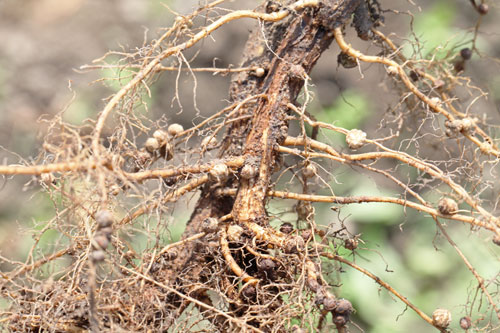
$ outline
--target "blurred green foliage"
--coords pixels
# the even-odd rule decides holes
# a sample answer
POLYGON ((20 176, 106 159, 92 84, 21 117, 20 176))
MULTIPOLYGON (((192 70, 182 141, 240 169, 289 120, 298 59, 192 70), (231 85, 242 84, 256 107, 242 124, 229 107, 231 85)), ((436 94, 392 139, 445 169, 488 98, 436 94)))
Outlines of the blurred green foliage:
MULTIPOLYGON (((343 248, 341 243, 337 244, 337 252, 367 269, 402 293, 410 301, 429 315, 437 308, 445 308, 451 311, 453 319, 450 328, 459 329, 459 319, 466 314, 476 320, 484 308, 485 300, 481 293, 476 293, 477 282, 457 253, 440 233, 433 219, 415 211, 391 204, 373 203, 363 203, 341 207, 338 213, 329 209, 333 204, 315 204, 317 224, 339 226, 340 219, 353 234, 361 235, 360 245, 356 253, 343 248), (473 313, 465 313, 464 299, 477 304, 473 313)), ((426 323, 414 312, 371 279, 349 267, 342 265, 338 295, 350 300, 358 311, 354 320, 368 332, 378 333, 432 331, 432 327, 426 323)), ((447 226, 447 231, 479 273, 487 279, 495 280, 498 273, 498 265, 483 259, 491 257, 491 252, 500 258, 500 249, 491 243, 487 244, 489 236, 471 232, 469 228, 456 222, 440 221, 447 226)), ((451 26, 456 8, 446 0, 435 3, 430 10, 417 17, 415 23, 416 35, 429 36, 427 41, 419 40, 426 45, 423 50, 428 54, 453 33, 451 26)), ((370 114, 367 100, 358 92, 350 90, 344 93, 332 105, 316 115, 319 120, 349 129, 362 127, 370 114)), ((335 194, 348 196, 367 195, 398 196, 394 191, 349 167, 341 166, 334 170, 327 170, 335 176, 335 181, 329 183, 335 194)), ((345 136, 337 133, 322 133, 336 146, 345 146, 345 136)), ((398 168, 398 173, 414 180, 419 176, 414 168, 398 168)), ((430 202, 437 202, 441 195, 435 190, 420 193, 430 202)), ((330 195, 329 190, 324 189, 322 194, 330 195)), ((495 318, 492 323, 500 323, 495 318)))
MULTIPOLYGON (((368 99, 360 92, 356 90, 345 90, 336 100, 331 106, 326 108, 315 114, 318 120, 330 124, 348 129, 359 128, 362 124, 363 120, 371 113, 372 109, 370 108, 368 99)), ((326 139, 331 142, 337 144, 342 144, 346 147, 344 135, 333 131, 320 131, 321 139, 326 139)))
MULTIPOLYGON (((471 47, 474 34, 471 29, 463 29, 463 27, 457 27, 457 22, 460 18, 459 5, 456 1, 446 0, 434 1, 431 6, 425 10, 415 15, 413 25, 413 31, 409 34, 408 39, 410 42, 403 45, 402 51, 405 56, 409 58, 415 58, 434 59, 439 60, 446 59, 450 59, 458 55, 458 52, 465 47, 471 47)), ((475 44, 482 52, 488 52, 489 45, 485 43, 482 37, 478 34, 475 44)), ((475 11, 471 6, 470 11, 475 11)))
MULTIPOLYGON (((443 42, 448 41, 453 34, 454 33, 452 25, 456 15, 456 3, 453 1, 444 0, 446 1, 437 1, 427 10, 423 13, 418 14, 415 18, 414 27, 414 35, 418 40, 421 53, 425 56, 432 52, 435 48, 444 46, 443 42)), ((448 46, 453 44, 451 42, 448 46)), ((445 50, 440 51, 444 52, 445 50)))

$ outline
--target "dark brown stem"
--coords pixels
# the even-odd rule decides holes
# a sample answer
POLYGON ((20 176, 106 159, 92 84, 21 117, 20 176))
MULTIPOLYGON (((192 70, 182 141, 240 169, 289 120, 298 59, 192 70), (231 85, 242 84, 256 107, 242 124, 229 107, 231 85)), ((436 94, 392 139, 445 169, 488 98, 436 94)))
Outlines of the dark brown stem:
MULTIPOLYGON (((241 67, 255 67, 264 69, 264 75, 257 75, 253 72, 239 72, 234 75, 230 89, 230 97, 234 104, 260 94, 263 98, 251 100, 241 106, 237 112, 232 112, 226 121, 231 124, 224 139, 219 154, 219 158, 243 157, 243 165, 251 164, 256 170, 255 176, 250 178, 232 177, 224 181, 210 180, 203 189, 199 200, 182 237, 186 239, 202 231, 202 222, 209 217, 218 218, 231 213, 232 219, 231 223, 244 226, 253 225, 268 227, 268 218, 265 206, 272 175, 278 163, 280 144, 287 138, 288 131, 289 103, 296 104, 296 100, 309 74, 321 55, 333 41, 333 29, 347 21, 361 2, 360 0, 343 1, 331 0, 319 2, 317 6, 294 11, 284 19, 278 22, 263 22, 250 35, 244 51, 241 67), (230 196, 217 196, 218 189, 233 189, 237 191, 236 199, 230 196)), ((183 285, 199 283, 209 279, 207 267, 206 247, 196 241, 183 243, 179 248, 179 256, 162 275, 174 277, 181 271, 190 277, 183 285)), ((248 276, 237 267, 249 267, 234 261, 230 248, 226 243, 225 252, 227 271, 237 275, 248 276)), ((270 13, 274 10, 268 7, 259 10, 270 13)), ((185 290, 184 286, 176 286, 177 289, 185 290)))

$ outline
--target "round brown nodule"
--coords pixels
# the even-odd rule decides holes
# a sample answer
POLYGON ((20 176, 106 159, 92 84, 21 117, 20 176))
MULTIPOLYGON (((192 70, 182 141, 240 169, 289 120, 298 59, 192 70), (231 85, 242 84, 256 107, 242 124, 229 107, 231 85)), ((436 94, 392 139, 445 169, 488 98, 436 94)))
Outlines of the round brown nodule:
POLYGON ((440 328, 447 328, 451 322, 451 314, 449 310, 445 309, 437 309, 433 312, 432 317, 432 321, 434 325, 440 328))

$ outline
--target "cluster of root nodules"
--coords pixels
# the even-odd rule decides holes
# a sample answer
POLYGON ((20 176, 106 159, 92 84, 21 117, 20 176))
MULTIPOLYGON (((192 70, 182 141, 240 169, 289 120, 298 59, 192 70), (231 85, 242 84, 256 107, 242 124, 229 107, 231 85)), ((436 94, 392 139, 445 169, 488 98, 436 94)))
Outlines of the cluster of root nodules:
MULTIPOLYGON (((8 262, 2 290, 11 303, 8 327, 11 331, 43 331, 62 332, 83 330, 136 331, 195 331, 199 330, 226 331, 302 332, 305 327, 328 331, 348 325, 353 309, 349 301, 335 297, 321 271, 320 254, 333 239, 314 227, 312 205, 300 201, 295 209, 300 221, 300 228, 290 223, 264 227, 252 223, 237 225, 222 214, 196 222, 196 230, 189 232, 189 225, 182 240, 172 243, 169 231, 177 222, 174 205, 186 205, 182 198, 197 193, 208 193, 223 206, 232 202, 231 186, 241 178, 255 177, 252 164, 241 162, 240 158, 216 159, 211 154, 220 144, 211 131, 197 140, 196 148, 186 149, 182 142, 191 130, 174 123, 151 126, 134 147, 123 144, 119 150, 108 149, 102 167, 84 154, 91 141, 82 134, 82 129, 68 127, 56 136, 49 137, 45 147, 57 153, 54 142, 64 141, 60 154, 64 160, 79 160, 81 171, 44 173, 35 179, 50 195, 58 212, 34 238, 37 242, 47 230, 56 230, 59 236, 48 247, 32 246, 33 257, 25 263, 8 262), (98 203, 101 196, 99 179, 102 175, 110 204, 104 208, 98 203), (162 177, 150 177, 153 171, 162 172, 162 177)), ((303 171, 309 180, 319 172, 311 166, 303 171)), ((53 156, 50 152, 45 152, 44 159, 53 156)))
MULTIPOLYGON (((267 225, 261 235, 257 224, 239 226, 224 218, 229 212, 235 193, 230 193, 240 178, 250 179, 256 176, 255 165, 238 157, 216 158, 215 151, 222 145, 217 135, 224 125, 224 119, 219 116, 207 119, 202 126, 185 129, 181 125, 161 119, 153 123, 119 113, 112 119, 118 126, 101 145, 101 159, 96 159, 92 153, 92 126, 78 127, 63 123, 60 118, 51 122, 40 159, 45 164, 59 164, 65 166, 59 170, 42 172, 30 186, 41 186, 52 200, 56 213, 40 232, 34 232, 35 243, 25 264, 4 260, 6 276, 2 283, 3 293, 10 302, 10 315, 3 322, 10 331, 35 332, 43 331, 62 332, 85 330, 100 331, 212 331, 301 332, 305 328, 322 330, 341 329, 347 325, 353 309, 349 301, 336 298, 321 273, 317 235, 310 224, 305 223, 298 229, 287 222, 277 229, 267 225), (214 217, 193 222, 180 241, 172 243, 170 230, 178 225, 183 208, 201 192, 219 202, 220 211, 213 212, 214 217), (56 231, 58 236, 47 245, 39 246, 38 242, 48 230, 56 231)), ((310 206, 301 204, 300 215, 307 219, 310 206)), ((242 106, 236 103, 224 109, 222 115, 242 106)), ((310 166, 308 179, 318 173, 310 166)), ((201 204, 194 212, 205 209, 201 204)))
MULTIPOLYGON (((0 322, 13 331, 155 331, 287 332, 347 330, 353 310, 351 303, 334 294, 340 262, 361 272, 389 291, 431 324, 444 331, 451 321, 446 309, 439 309, 430 318, 373 274, 342 257, 338 249, 357 251, 361 239, 348 231, 339 217, 339 229, 317 226, 311 201, 335 203, 337 212, 343 205, 367 202, 391 203, 432 216, 443 235, 446 230, 440 220, 494 232, 493 243, 499 244, 497 164, 500 149, 484 130, 486 122, 456 110, 453 89, 458 83, 471 87, 458 68, 441 71, 442 63, 429 64, 427 73, 419 60, 405 58, 384 34, 361 24, 368 16, 378 20, 377 1, 366 1, 354 15, 347 11, 346 18, 353 18, 359 36, 384 50, 377 56, 365 56, 343 41, 342 25, 331 24, 331 36, 342 50, 337 60, 345 69, 373 63, 387 70, 388 88, 401 93, 396 105, 380 123, 379 141, 359 129, 343 128, 313 120, 305 104, 301 110, 294 99, 273 111, 286 113, 287 117, 270 119, 268 135, 284 139, 271 145, 277 159, 260 164, 259 156, 243 153, 255 110, 263 103, 280 99, 259 90, 275 62, 275 50, 291 22, 264 23, 249 40, 247 56, 260 61, 241 68, 211 69, 211 73, 239 72, 232 81, 230 106, 205 118, 198 116, 187 129, 165 117, 155 120, 140 116, 148 104, 143 100, 160 73, 174 68, 178 80, 184 69, 195 78, 194 70, 175 46, 189 45, 196 37, 212 33, 197 26, 221 17, 208 5, 190 16, 179 16, 173 27, 150 45, 133 53, 111 52, 109 59, 124 56, 117 64, 101 59, 103 68, 116 68, 128 84, 108 104, 97 120, 74 126, 64 123, 61 116, 49 122, 42 155, 33 163, 25 163, 24 173, 34 174, 33 181, 47 192, 54 206, 54 217, 30 233, 34 243, 24 263, 1 257, 2 270, 1 293, 10 303, 9 313, 0 322), (340 183, 345 169, 358 169, 360 178, 391 181, 402 193, 396 196, 355 196, 315 195, 334 181, 340 183), (256 219, 237 219, 235 205, 259 197, 263 207, 256 219), (345 137, 345 144, 319 142, 319 134, 334 131, 345 137), (249 184, 267 173, 270 185, 259 193, 249 184), (288 135, 286 121, 299 123, 304 131, 296 137, 288 135), (310 138, 305 131, 306 123, 314 128, 310 138), (268 40, 262 43, 262 28, 276 33, 263 34, 268 40), (243 187, 251 196, 240 201, 243 187), (427 151, 419 146, 439 147, 438 151, 427 151), (423 189, 437 195, 422 198, 423 189), (182 231, 180 240, 171 236, 182 231), (400 167, 416 172, 399 172, 400 167), (185 207, 192 208, 188 219, 185 207), (157 60, 157 66, 147 66, 157 60), (52 239, 46 242, 50 230, 52 239)), ((337 9, 327 12, 322 3, 297 1, 298 6, 282 11, 279 3, 270 1, 264 11, 294 17, 340 13, 337 9), (304 3, 320 7, 307 9, 300 7, 304 3)), ((485 282, 464 259, 492 309, 500 312, 485 282)), ((306 77, 302 70, 290 71, 283 81, 295 82, 306 77)), ((462 49, 460 67, 471 58, 470 50, 462 49)), ((459 325, 471 327, 470 319, 464 318, 459 325)), ((303 101, 311 98, 306 84, 303 101)), ((476 6, 483 16, 485 7, 476 6)), ((178 103, 178 91, 172 99, 178 103)))

